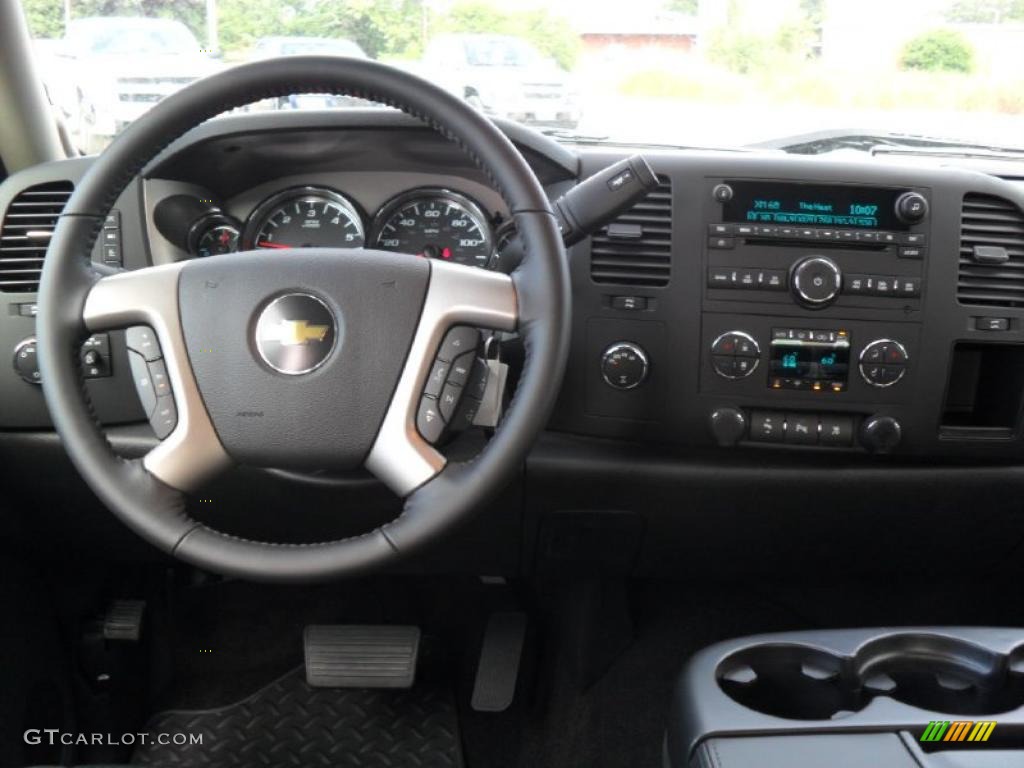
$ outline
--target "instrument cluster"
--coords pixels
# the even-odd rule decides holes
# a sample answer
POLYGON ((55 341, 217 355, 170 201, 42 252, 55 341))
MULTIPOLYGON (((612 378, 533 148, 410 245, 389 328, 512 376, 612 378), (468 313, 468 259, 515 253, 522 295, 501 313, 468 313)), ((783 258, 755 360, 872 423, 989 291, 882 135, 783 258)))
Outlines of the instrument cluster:
POLYGON ((242 250, 271 249, 286 250, 313 247, 344 248, 366 248, 407 253, 488 269, 498 269, 500 244, 509 241, 508 224, 488 215, 482 206, 467 195, 440 187, 421 187, 403 192, 388 200, 370 217, 356 202, 337 190, 321 186, 298 186, 279 191, 259 203, 244 222, 215 209, 205 211, 190 227, 187 249, 194 256, 205 257, 242 250))

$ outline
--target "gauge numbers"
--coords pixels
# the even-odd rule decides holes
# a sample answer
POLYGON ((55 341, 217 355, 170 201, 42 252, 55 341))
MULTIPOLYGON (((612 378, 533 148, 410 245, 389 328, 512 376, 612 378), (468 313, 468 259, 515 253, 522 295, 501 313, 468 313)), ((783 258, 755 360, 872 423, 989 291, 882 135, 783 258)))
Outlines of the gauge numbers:
POLYGON ((413 254, 467 265, 488 268, 493 254, 493 236, 487 218, 478 205, 465 196, 445 190, 421 189, 401 195, 386 205, 377 216, 372 243, 377 249, 413 254))
POLYGON ((326 189, 309 187, 281 192, 261 204, 251 218, 248 240, 250 247, 261 249, 288 249, 318 247, 337 248, 358 248, 364 246, 365 238, 361 216, 353 203, 339 193, 326 189))

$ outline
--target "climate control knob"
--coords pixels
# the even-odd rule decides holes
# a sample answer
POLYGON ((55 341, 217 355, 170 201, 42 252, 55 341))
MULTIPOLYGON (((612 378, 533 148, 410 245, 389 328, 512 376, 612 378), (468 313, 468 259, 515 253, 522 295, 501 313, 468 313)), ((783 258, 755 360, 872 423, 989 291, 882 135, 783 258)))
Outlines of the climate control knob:
POLYGON ((823 256, 812 256, 796 262, 791 271, 790 282, 794 295, 799 302, 811 308, 819 308, 828 305, 839 295, 842 284, 842 274, 838 265, 832 260, 823 256))
POLYGON ((601 359, 601 373, 604 380, 611 387, 621 390, 629 390, 638 387, 646 380, 649 370, 649 360, 644 350, 638 344, 623 341, 614 343, 605 350, 601 359))

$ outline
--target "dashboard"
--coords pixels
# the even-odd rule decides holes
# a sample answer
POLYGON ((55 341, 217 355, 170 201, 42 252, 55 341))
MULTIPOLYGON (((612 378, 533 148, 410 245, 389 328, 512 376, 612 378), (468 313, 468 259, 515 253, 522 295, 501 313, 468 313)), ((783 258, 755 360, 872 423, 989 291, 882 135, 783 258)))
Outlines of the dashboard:
MULTIPOLYGON (((658 178, 658 188, 569 252, 574 304, 570 364, 550 431, 653 445, 760 453, 794 451, 872 462, 887 454, 911 462, 952 456, 973 461, 1020 459, 1024 453, 1024 192, 1018 179, 976 168, 868 157, 838 160, 771 153, 658 149, 643 152, 658 178)), ((241 250, 319 247, 390 249, 509 273, 516 266, 508 210, 488 180, 453 144, 401 116, 362 109, 334 115, 290 113, 228 117, 202 125, 165 150, 121 195, 93 257, 114 267, 132 268, 241 250)), ((2 285, 14 273, 11 218, 29 200, 54 200, 49 220, 91 162, 85 158, 38 167, 9 178, 0 188, 3 246, 0 250, 0 341, 15 363, 0 369, 0 429, 39 429, 50 423, 31 369, 33 286, 2 285)), ((503 126, 554 200, 585 178, 633 153, 623 148, 569 147, 508 123, 503 126)), ((102 419, 110 424, 145 421, 134 392, 123 338, 89 339, 82 353, 91 393, 102 419)))

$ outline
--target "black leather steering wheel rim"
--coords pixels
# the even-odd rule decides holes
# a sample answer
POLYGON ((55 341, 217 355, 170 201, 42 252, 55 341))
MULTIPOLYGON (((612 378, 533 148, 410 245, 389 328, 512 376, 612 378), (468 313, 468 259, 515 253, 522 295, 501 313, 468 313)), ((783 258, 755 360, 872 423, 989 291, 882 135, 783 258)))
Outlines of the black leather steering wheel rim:
POLYGON ((508 139, 488 120, 459 99, 413 75, 375 62, 335 57, 292 57, 240 66, 195 83, 161 102, 129 127, 99 156, 75 191, 57 225, 41 278, 37 324, 39 362, 44 392, 53 421, 74 464, 100 499, 135 532, 162 550, 201 568, 254 580, 286 582, 319 581, 359 573, 405 556, 442 535, 503 487, 520 465, 550 415, 566 364, 570 325, 570 286, 564 249, 547 199, 535 175, 508 139), (185 495, 148 472, 142 461, 117 457, 105 438, 86 394, 78 350, 90 331, 83 318, 89 294, 102 278, 89 259, 104 219, 122 191, 159 152, 190 129, 221 112, 259 100, 296 92, 322 92, 351 96, 391 105, 417 118, 463 148, 483 170, 511 210, 526 256, 512 278, 518 310, 517 327, 525 346, 525 363, 514 394, 496 434, 478 457, 469 463, 448 463, 441 472, 407 496, 403 510, 395 520, 371 532, 343 540, 299 545, 249 541, 213 530, 186 515, 185 495))

